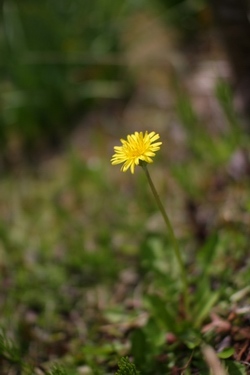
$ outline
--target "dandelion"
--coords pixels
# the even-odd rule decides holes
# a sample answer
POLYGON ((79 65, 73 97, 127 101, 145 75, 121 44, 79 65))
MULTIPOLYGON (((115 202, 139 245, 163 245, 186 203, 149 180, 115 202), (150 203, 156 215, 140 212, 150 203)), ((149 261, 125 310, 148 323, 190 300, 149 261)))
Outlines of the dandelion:
POLYGON ((115 146, 114 149, 115 152, 111 159, 112 165, 116 165, 122 163, 124 163, 121 168, 122 171, 125 172, 130 168, 132 175, 134 172, 135 166, 140 164, 142 162, 151 163, 153 162, 152 157, 155 157, 155 152, 159 150, 162 142, 155 142, 160 138, 159 134, 152 132, 148 133, 147 130, 144 135, 143 132, 136 132, 133 134, 127 136, 127 140, 121 139, 122 146, 115 146))
POLYGON ((127 136, 127 140, 121 139, 122 146, 115 146, 114 149, 115 152, 111 159, 111 164, 114 165, 122 163, 121 171, 126 172, 130 167, 132 175, 134 172, 135 166, 140 165, 143 169, 146 175, 150 187, 158 207, 164 219, 178 264, 183 285, 183 294, 185 307, 187 316, 189 316, 189 304, 188 283, 186 271, 180 250, 171 222, 163 205, 147 168, 147 163, 153 163, 152 157, 155 157, 155 152, 159 150, 162 142, 155 142, 161 137, 153 131, 149 133, 146 131, 144 135, 143 132, 136 132, 133 134, 127 136))

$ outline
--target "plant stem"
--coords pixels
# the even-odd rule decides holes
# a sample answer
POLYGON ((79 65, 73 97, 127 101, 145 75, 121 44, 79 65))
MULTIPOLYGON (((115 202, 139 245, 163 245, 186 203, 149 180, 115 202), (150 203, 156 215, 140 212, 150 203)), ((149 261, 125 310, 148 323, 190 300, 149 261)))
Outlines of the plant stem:
POLYGON ((186 311, 187 316, 189 316, 189 305, 188 284, 187 277, 185 268, 183 260, 181 256, 180 248, 178 243, 172 226, 168 216, 157 192, 147 168, 146 164, 141 164, 142 167, 145 173, 151 189, 159 209, 162 215, 168 230, 175 254, 179 267, 182 281, 183 285, 183 292, 185 308, 185 313, 186 311))

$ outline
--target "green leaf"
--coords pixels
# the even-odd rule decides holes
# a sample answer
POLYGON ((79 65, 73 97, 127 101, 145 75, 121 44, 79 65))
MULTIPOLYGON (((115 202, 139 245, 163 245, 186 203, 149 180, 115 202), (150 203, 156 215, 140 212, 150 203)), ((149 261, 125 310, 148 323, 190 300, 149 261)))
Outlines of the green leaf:
POLYGON ((209 296, 208 294, 206 297, 206 299, 202 299, 201 303, 197 306, 196 307, 197 314, 194 314, 195 318, 194 327, 198 328, 199 327, 200 327, 203 321, 208 317, 210 313, 212 308, 218 300, 220 295, 220 292, 211 292, 209 296))
POLYGON ((135 363, 138 365, 141 365, 145 362, 148 351, 148 347, 145 334, 142 329, 137 329, 132 333, 131 338, 131 351, 133 355, 135 363))
POLYGON ((148 322, 146 326, 144 327, 144 331, 150 343, 155 350, 152 350, 155 352, 165 344, 166 340, 166 331, 163 329, 162 328, 155 319, 151 318, 148 322))
POLYGON ((212 265, 212 263, 216 254, 216 252, 218 241, 218 233, 213 233, 208 239, 205 244, 199 252, 198 255, 198 260, 201 265, 203 271, 203 275, 208 273, 212 265))
POLYGON ((147 296, 146 301, 148 302, 148 306, 153 317, 161 324, 163 329, 167 329, 171 331, 171 332, 175 332, 176 330, 176 318, 172 310, 172 305, 171 308, 167 305, 166 301, 161 299, 159 296, 155 295, 149 295, 151 296, 147 296))
POLYGON ((229 347, 218 353, 217 354, 219 358, 224 359, 230 358, 234 353, 234 348, 230 347, 229 347))
POLYGON ((228 374, 233 375, 247 375, 247 370, 245 366, 239 362, 236 362, 229 360, 225 362, 227 368, 228 374))

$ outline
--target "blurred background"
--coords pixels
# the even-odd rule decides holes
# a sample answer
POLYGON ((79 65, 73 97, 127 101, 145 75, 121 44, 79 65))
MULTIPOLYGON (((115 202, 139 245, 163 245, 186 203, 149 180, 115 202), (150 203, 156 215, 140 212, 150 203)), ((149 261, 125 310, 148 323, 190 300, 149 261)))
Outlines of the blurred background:
MULTIPOLYGON (((114 146, 131 132, 150 130, 160 133, 163 145, 152 167, 155 182, 185 251, 184 256, 192 275, 197 246, 209 240, 211 233, 218 232, 219 259, 212 270, 214 279, 219 275, 232 283, 232 272, 238 289, 249 284, 249 271, 246 266, 250 221, 249 179, 250 39, 247 0, 127 0, 123 1, 107 0, 1 0, 0 5, 0 311, 0 326, 15 343, 21 359, 38 367, 56 358, 63 358, 75 368, 88 364, 99 375, 98 365, 113 369, 118 355, 126 353, 128 338, 124 333, 129 325, 127 317, 131 311, 138 315, 144 282, 152 283, 157 279, 151 271, 153 262, 159 273, 170 267, 163 249, 170 247, 163 225, 140 170, 134 175, 120 173, 120 167, 109 165, 114 146)), ((18 361, 10 356, 0 358, 0 365, 8 374, 9 362, 16 366, 18 361)), ((232 287, 224 288, 227 300, 232 287)), ((172 280, 173 299, 177 297, 172 280)))
POLYGON ((177 81, 191 94, 198 110, 211 119, 219 110, 213 106, 214 89, 217 78, 226 78, 235 85, 236 93, 245 94, 239 99, 241 108, 248 109, 249 27, 247 19, 247 2, 221 1, 219 5, 215 1, 197 0, 139 0, 119 2, 96 0, 92 2, 72 1, 45 1, 41 4, 31 0, 6 0, 1 2, 1 35, 0 39, 1 59, 0 79, 1 93, 0 101, 1 109, 0 125, 1 163, 2 168, 15 165, 21 161, 33 161, 42 157, 48 152, 66 143, 76 127, 100 127, 107 133, 125 133, 130 129, 120 129, 133 124, 139 127, 155 126, 158 121, 165 130, 174 109, 177 81), (152 117, 147 116, 151 111, 152 117))

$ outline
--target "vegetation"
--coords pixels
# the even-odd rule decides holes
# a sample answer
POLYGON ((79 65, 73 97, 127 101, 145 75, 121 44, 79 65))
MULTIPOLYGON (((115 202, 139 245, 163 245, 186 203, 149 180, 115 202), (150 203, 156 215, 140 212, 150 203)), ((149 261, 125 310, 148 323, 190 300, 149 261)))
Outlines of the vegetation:
MULTIPOLYGON (((162 226, 144 177, 139 169, 132 177, 124 173, 118 180, 116 168, 109 165, 110 155, 100 156, 100 144, 93 144, 92 149, 97 158, 96 164, 89 164, 74 151, 70 151, 48 170, 42 168, 34 174, 29 171, 18 176, 12 174, 2 178, 1 189, 1 327, 1 367, 4 374, 10 367, 28 374, 38 367, 50 372, 54 357, 63 362, 68 374, 78 374, 82 367, 90 373, 104 373, 104 368, 115 371, 119 357, 130 355, 141 374, 179 373, 209 373, 202 351, 203 344, 207 343, 216 349, 231 373, 247 373, 244 359, 247 354, 243 349, 249 338, 247 329, 249 290, 248 284, 249 267, 246 261, 249 237, 248 224, 249 209, 248 178, 244 173, 238 178, 228 173, 228 162, 236 150, 245 150, 249 141, 245 134, 237 130, 237 143, 234 127, 212 141, 200 128, 199 138, 204 146, 199 148, 193 127, 188 160, 183 162, 168 162, 160 156, 150 168, 152 174, 162 173, 157 181, 163 197, 168 178, 162 178, 165 173, 174 175, 179 187, 169 185, 165 203, 170 210, 175 230, 178 234, 190 284, 191 317, 186 317, 182 297, 182 286, 171 242, 162 226), (176 216, 186 215, 185 230, 178 227, 176 216), (205 216, 204 223, 198 219, 198 214, 205 216), (200 236, 202 224, 205 232, 200 236)), ((181 113, 184 118, 195 117, 190 115, 191 107, 186 98, 181 98, 181 113)), ((228 118, 234 118, 230 104, 224 101, 228 118)))
MULTIPOLYGON (((46 2, 39 8, 31 1, 25 0, 21 4, 8 0, 3 7, 3 26, 10 39, 0 40, 0 48, 5 51, 0 85, 3 89, 1 102, 3 115, 1 124, 2 159, 20 158, 19 169, 2 169, 0 194, 0 375, 98 375, 223 374, 249 374, 249 312, 250 292, 249 283, 250 265, 247 258, 250 238, 249 151, 250 139, 243 127, 243 118, 234 110, 233 95, 229 86, 224 80, 219 80, 214 93, 224 126, 220 129, 211 129, 194 108, 182 82, 175 82, 173 93, 176 118, 184 139, 179 146, 168 128, 159 130, 155 123, 150 130, 160 134, 161 148, 148 168, 157 191, 171 223, 178 246, 164 226, 164 221, 155 203, 142 168, 136 165, 134 174, 120 172, 119 166, 112 166, 110 162, 118 133, 125 139, 128 131, 101 132, 97 125, 84 130, 84 147, 78 149, 71 141, 48 161, 32 165, 20 162, 27 146, 31 157, 46 137, 55 142, 69 132, 67 116, 72 119, 82 105, 85 111, 98 110, 100 81, 105 81, 104 97, 126 97, 123 90, 109 91, 111 81, 118 83, 116 90, 129 74, 125 66, 93 63, 96 57, 100 61, 120 50, 120 38, 110 28, 121 27, 123 17, 141 7, 143 2, 128 2, 126 7, 115 6, 113 1, 89 3, 88 18, 78 2, 46 2), (184 265, 185 289, 177 257, 178 250, 184 265), (61 26, 70 15, 68 27, 61 26), (106 28, 106 19, 114 22, 106 28), (39 37, 42 32, 39 49, 36 44, 39 37), (50 37, 44 45, 46 31, 50 37), (44 26, 34 28, 33 22, 44 26)), ((188 14, 196 14, 190 2, 176 1, 189 9, 188 14)), ((143 125, 134 131, 145 131, 143 125)))

